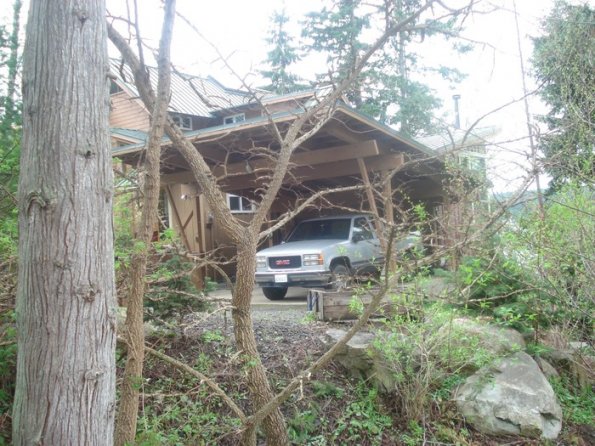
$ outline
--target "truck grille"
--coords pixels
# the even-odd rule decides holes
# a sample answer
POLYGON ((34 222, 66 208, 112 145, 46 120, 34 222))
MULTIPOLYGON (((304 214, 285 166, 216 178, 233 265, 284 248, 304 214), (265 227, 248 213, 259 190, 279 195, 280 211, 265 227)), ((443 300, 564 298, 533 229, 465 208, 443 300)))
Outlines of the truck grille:
POLYGON ((269 257, 269 267, 272 269, 286 269, 297 268, 301 267, 301 256, 286 256, 282 257, 269 257))

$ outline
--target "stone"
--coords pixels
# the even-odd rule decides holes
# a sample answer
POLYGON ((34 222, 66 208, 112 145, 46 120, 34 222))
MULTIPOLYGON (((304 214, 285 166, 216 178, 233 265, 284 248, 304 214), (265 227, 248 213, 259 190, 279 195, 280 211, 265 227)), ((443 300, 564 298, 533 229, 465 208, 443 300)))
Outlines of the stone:
MULTIPOLYGON (((334 359, 348 370, 349 374, 358 378, 367 378, 372 369, 372 358, 368 350, 375 337, 372 333, 366 332, 360 332, 355 334, 351 340, 347 343, 345 347, 338 352, 334 359)), ((347 333, 345 330, 337 329, 330 329, 326 331, 323 341, 329 349, 347 333)))
POLYGON ((525 352, 518 352, 510 356, 501 359, 492 365, 483 368, 469 378, 456 392, 454 398, 459 411, 474 428, 483 433, 495 435, 519 435, 533 438, 556 439, 562 427, 562 410, 551 386, 533 359, 525 352))
POLYGON ((584 390, 592 388, 595 384, 595 356, 592 349, 588 343, 577 341, 568 341, 566 337, 561 333, 552 329, 543 337, 542 342, 549 350, 543 353, 543 357, 549 361, 554 367, 564 375, 569 376, 580 388, 584 390))
POLYGON ((453 342, 463 343, 464 342, 470 343, 471 340, 476 340, 478 347, 483 349, 495 356, 518 351, 524 350, 526 346, 523 336, 518 331, 508 328, 504 328, 477 321, 467 318, 456 318, 441 327, 438 332, 439 336, 446 338, 451 338, 453 342))
POLYGON ((545 377, 549 379, 550 378, 556 378, 560 377, 558 372, 548 361, 541 357, 536 357, 535 360, 545 377))
MULTIPOLYGON (((364 379, 372 383, 382 392, 387 393, 393 391, 396 387, 396 378, 391 368, 382 353, 373 347, 373 342, 377 337, 386 335, 386 333, 380 332, 376 334, 365 332, 360 332, 355 335, 339 353, 333 359, 347 369, 348 374, 354 377, 364 379)), ((334 344, 346 334, 346 330, 336 329, 330 329, 326 331, 324 341, 328 349, 331 348, 334 344)), ((405 336, 399 334, 398 336, 405 338, 405 336)))

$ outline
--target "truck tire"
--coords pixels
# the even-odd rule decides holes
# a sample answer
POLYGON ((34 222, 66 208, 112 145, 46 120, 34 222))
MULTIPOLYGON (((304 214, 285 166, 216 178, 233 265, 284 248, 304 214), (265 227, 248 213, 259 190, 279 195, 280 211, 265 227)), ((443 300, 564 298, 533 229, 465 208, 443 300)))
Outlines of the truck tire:
POLYGON ((341 291, 347 288, 351 285, 352 279, 351 271, 345 264, 341 263, 337 263, 331 267, 331 281, 330 288, 334 291, 341 291))
POLYGON ((286 287, 263 287, 262 289, 264 296, 268 299, 273 301, 285 299, 284 298, 286 295, 288 288, 286 287))

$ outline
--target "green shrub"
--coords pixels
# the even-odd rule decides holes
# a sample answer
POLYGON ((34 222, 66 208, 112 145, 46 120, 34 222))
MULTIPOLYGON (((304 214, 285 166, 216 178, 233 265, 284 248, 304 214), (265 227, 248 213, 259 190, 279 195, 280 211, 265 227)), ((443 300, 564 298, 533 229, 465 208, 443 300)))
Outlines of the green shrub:
POLYGON ((591 387, 579 389, 571 384, 569 379, 564 377, 560 378, 554 378, 549 381, 560 402, 563 410, 563 416, 565 421, 575 424, 580 424, 591 425, 595 419, 595 393, 591 387))
POLYGON ((346 406, 341 417, 338 421, 333 438, 335 440, 340 437, 343 444, 354 444, 363 443, 363 440, 367 439, 367 444, 378 445, 382 444, 383 433, 392 426, 392 418, 381 410, 377 390, 369 387, 366 383, 362 382, 356 388, 357 399, 346 406))
POLYGON ((515 300, 534 311, 533 327, 557 325, 574 332, 574 336, 588 340, 592 335, 592 314, 595 308, 592 293, 595 288, 595 271, 592 266, 595 241, 595 191, 592 187, 569 184, 546 198, 542 214, 537 206, 527 206, 516 221, 508 227, 501 237, 500 253, 506 253, 508 259, 515 262, 526 287, 531 288, 531 293, 522 294, 515 300))
POLYGON ((396 411, 404 421, 420 423, 433 406, 449 399, 450 393, 468 374, 494 360, 494 355, 481 346, 480 338, 465 335, 454 327, 446 334, 442 327, 447 326, 452 319, 458 316, 456 312, 439 303, 426 307, 424 317, 417 320, 401 316, 397 316, 387 320, 383 329, 383 333, 379 333, 374 342, 374 348, 381 354, 384 364, 392 375, 394 388, 396 411))
POLYGON ((16 336, 16 330, 14 318, 14 311, 0 313, 0 445, 9 444, 11 436, 9 419, 12 407, 15 385, 17 351, 16 336))

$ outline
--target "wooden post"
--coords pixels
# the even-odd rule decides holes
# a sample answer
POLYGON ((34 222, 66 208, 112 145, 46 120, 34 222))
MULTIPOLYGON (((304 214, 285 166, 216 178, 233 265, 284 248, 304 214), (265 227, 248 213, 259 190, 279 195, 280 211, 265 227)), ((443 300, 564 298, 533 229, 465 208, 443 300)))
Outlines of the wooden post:
POLYGON ((177 224, 180 229, 182 239, 187 250, 190 252, 190 245, 185 232, 183 224, 182 224, 180 216, 177 209, 173 195, 169 186, 166 186, 166 190, 169 200, 171 204, 174 216, 177 224))
POLYGON ((375 217, 374 219, 377 235, 379 239, 383 252, 387 246, 385 237, 383 232, 381 223, 379 219, 380 216, 377 208, 373 191, 369 178, 364 160, 361 158, 357 158, 358 165, 360 170, 360 173, 364 182, 366 192, 370 207, 371 210, 375 217))
MULTIPOLYGON (((392 178, 389 171, 382 171, 383 188, 384 208, 384 217, 390 227, 394 224, 394 213, 392 191, 392 178)), ((387 266, 387 270, 390 272, 394 271, 395 267, 395 258, 393 254, 388 260, 387 266)))

